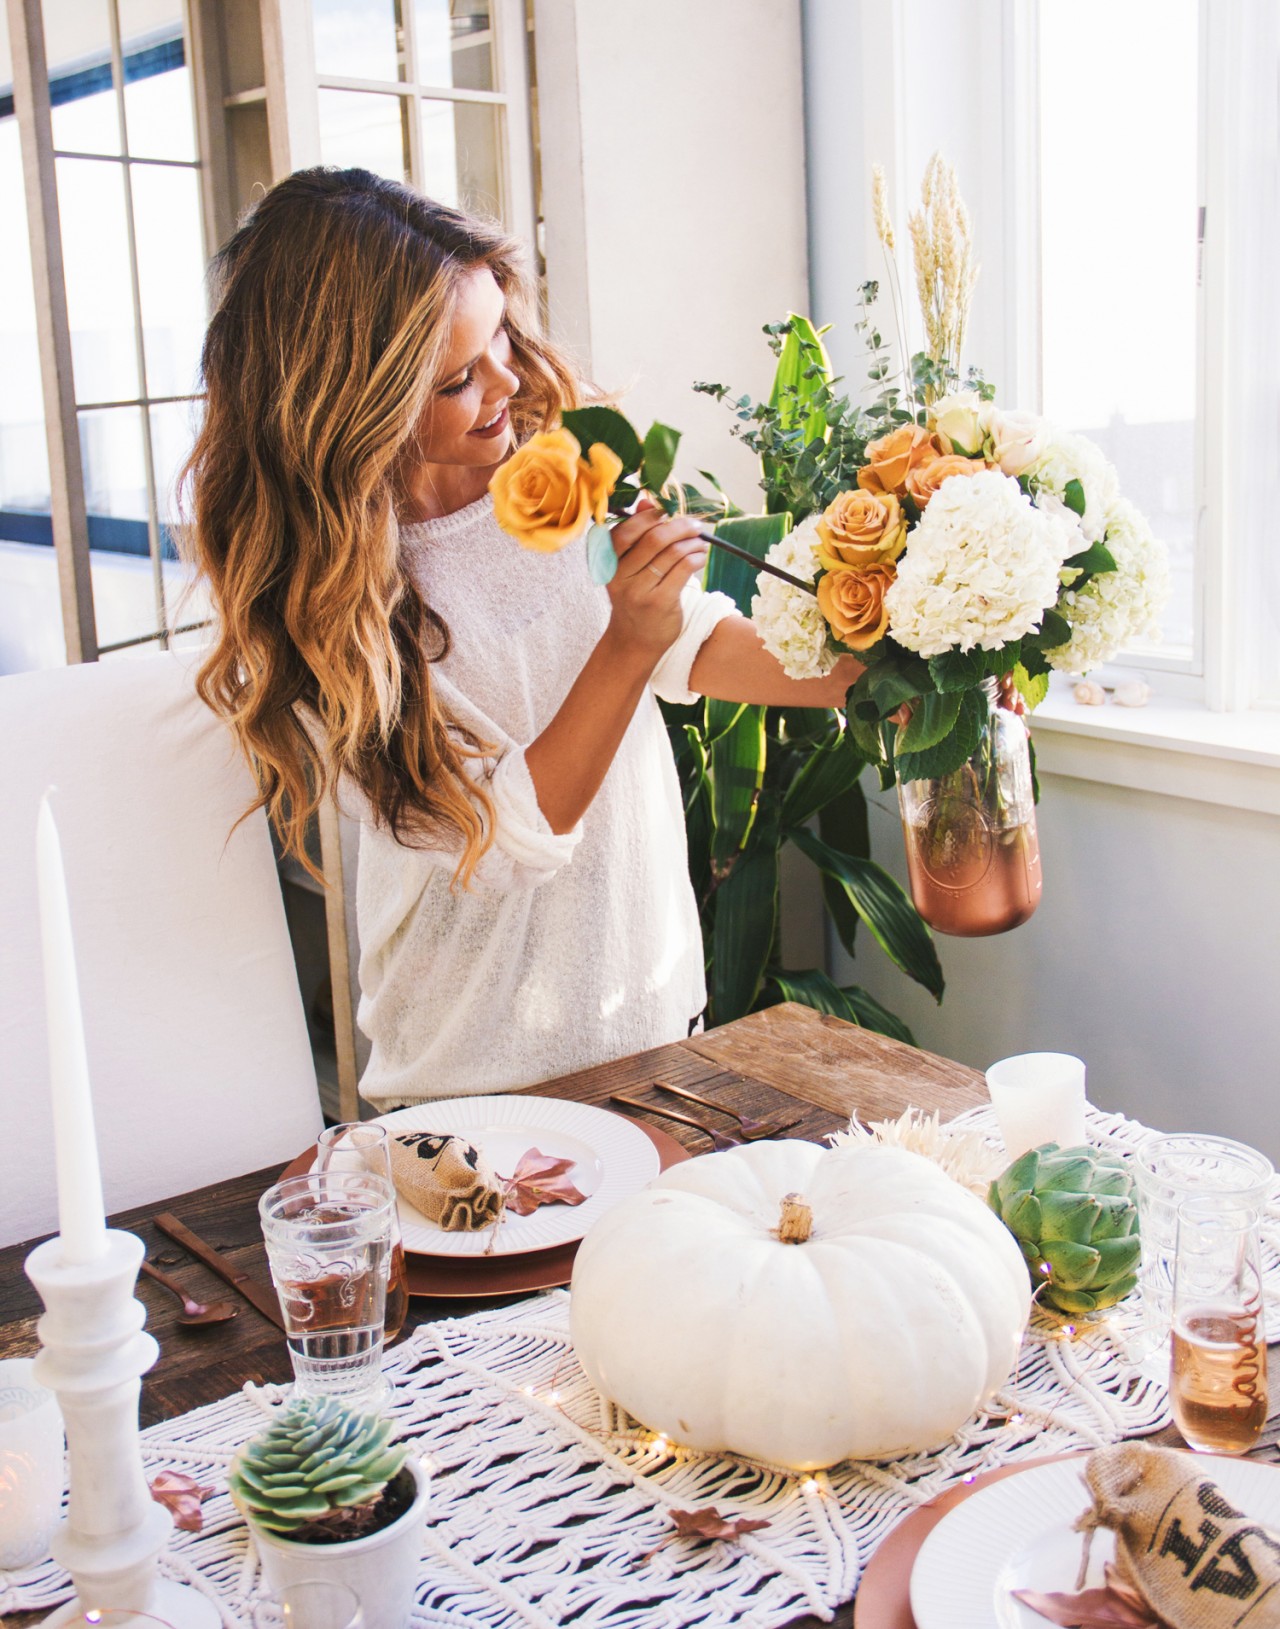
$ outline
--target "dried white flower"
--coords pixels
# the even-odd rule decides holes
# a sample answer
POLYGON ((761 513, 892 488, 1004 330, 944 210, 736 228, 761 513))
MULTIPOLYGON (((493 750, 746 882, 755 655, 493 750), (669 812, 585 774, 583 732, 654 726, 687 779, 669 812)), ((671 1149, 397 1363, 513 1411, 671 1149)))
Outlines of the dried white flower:
POLYGON ((990 468, 971 475, 955 475, 942 482, 917 527, 912 530, 895 581, 884 596, 894 639, 927 658, 951 649, 997 649, 1038 629, 1045 611, 1059 599, 1059 571, 1074 534, 1061 518, 1035 508, 1015 481, 990 468))
MULTIPOLYGON (((796 679, 823 677, 835 667, 840 654, 831 647, 828 628, 815 596, 762 572, 757 578, 757 591, 751 602, 751 620, 760 633, 767 649, 776 657, 789 677, 796 679)), ((809 517, 767 552, 767 560, 806 582, 814 582, 819 571, 817 526, 819 515, 809 517)))
POLYGON ((863 1124, 854 1114, 846 1131, 831 1133, 827 1140, 834 1148, 862 1146, 869 1143, 904 1149, 929 1159, 960 1185, 985 1198, 989 1183, 998 1174, 1003 1162, 978 1132, 955 1132, 942 1126, 939 1110, 927 1115, 921 1109, 911 1107, 896 1121, 887 1120, 863 1124))

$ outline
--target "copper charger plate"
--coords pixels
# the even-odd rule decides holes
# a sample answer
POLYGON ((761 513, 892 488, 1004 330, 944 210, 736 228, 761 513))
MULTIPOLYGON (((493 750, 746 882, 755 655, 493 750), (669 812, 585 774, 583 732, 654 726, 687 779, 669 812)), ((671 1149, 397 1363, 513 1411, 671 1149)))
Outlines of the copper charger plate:
POLYGON ((1087 1453, 1067 1453, 1036 1458, 998 1468, 945 1492, 905 1518, 876 1549, 861 1576, 854 1602, 854 1629, 917 1629, 909 1597, 911 1571, 925 1539, 952 1509, 976 1492, 997 1481, 1029 1469, 1066 1459, 1087 1457, 1087 1453))
MULTIPOLYGON (((409 1295, 437 1299, 474 1299, 507 1297, 568 1285, 580 1240, 515 1256, 489 1257, 438 1257, 405 1252, 409 1295)), ((692 1157, 689 1151, 672 1136, 637 1119, 619 1115, 641 1129, 658 1150, 661 1171, 692 1157)), ((315 1154, 314 1145, 289 1164, 281 1174, 281 1179, 308 1173, 315 1154)))

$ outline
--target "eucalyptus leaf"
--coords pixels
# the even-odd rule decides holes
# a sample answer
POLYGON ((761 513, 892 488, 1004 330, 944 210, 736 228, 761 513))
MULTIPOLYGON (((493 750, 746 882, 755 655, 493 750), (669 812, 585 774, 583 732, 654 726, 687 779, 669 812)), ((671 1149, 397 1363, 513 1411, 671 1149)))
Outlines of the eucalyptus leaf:
POLYGON ((594 405, 582 408, 564 410, 561 415, 561 422, 577 439, 585 457, 593 444, 602 443, 611 449, 622 462, 621 476, 628 476, 638 471, 643 459, 643 449, 637 433, 627 418, 614 408, 594 405))
POLYGON ((602 587, 607 586, 615 576, 618 562, 610 528, 600 523, 593 523, 587 534, 586 543, 588 565, 592 581, 602 587))

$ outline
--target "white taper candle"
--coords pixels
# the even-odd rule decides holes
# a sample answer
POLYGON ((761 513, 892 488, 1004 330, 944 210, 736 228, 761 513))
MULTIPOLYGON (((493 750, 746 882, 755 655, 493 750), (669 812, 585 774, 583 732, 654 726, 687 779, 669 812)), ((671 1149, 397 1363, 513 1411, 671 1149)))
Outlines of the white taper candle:
POLYGON ((47 791, 40 803, 37 826, 37 874, 49 1055, 62 1259, 70 1263, 86 1263, 102 1255, 106 1247, 106 1223, 66 883, 57 829, 47 791))

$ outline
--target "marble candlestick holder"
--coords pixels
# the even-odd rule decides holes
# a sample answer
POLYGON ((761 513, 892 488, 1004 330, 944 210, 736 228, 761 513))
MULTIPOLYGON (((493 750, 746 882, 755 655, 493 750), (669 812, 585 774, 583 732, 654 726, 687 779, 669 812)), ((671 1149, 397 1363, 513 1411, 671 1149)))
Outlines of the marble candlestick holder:
POLYGON ((60 1236, 42 1243, 26 1258, 25 1269, 47 1309, 36 1327, 42 1345, 33 1370, 37 1379, 56 1393, 65 1423, 69 1473, 68 1515, 55 1532, 51 1555, 72 1575, 77 1597, 44 1620, 47 1625, 65 1624, 94 1609, 150 1613, 176 1629, 217 1629, 221 1618, 212 1601, 195 1589, 159 1578, 156 1563, 173 1530, 170 1512, 152 1499, 142 1463, 137 1419, 142 1377, 158 1358, 158 1343, 143 1330, 145 1310, 133 1294, 145 1247, 133 1234, 108 1229, 106 1250, 91 1262, 66 1262, 60 1236))

